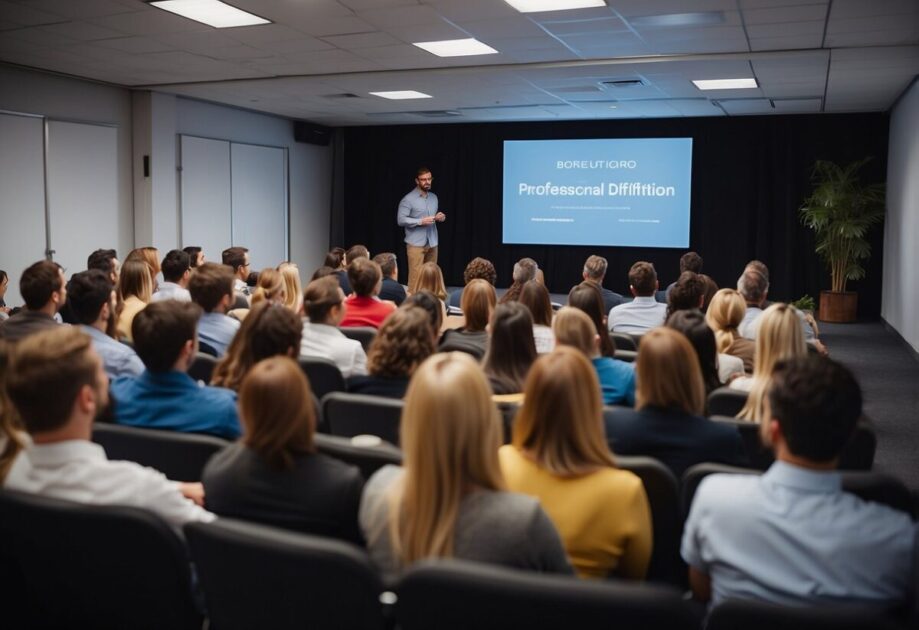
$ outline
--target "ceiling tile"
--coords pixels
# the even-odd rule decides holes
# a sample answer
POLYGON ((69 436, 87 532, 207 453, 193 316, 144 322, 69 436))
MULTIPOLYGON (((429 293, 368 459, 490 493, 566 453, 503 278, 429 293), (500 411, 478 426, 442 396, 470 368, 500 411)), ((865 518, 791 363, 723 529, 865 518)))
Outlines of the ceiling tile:
POLYGON ((74 20, 84 20, 89 18, 100 17, 143 10, 145 6, 142 2, 134 1, 129 3, 110 0, 28 0, 28 7, 39 10, 46 11, 74 20))
POLYGON ((172 46, 150 38, 144 37, 121 37, 123 38, 108 39, 97 42, 98 46, 119 50, 124 52, 141 54, 146 53, 152 53, 165 52, 175 50, 172 46))
POLYGON ((808 4, 794 6, 783 6, 755 9, 747 9, 743 10, 744 23, 749 27, 758 25, 773 24, 791 24, 799 22, 818 21, 822 23, 826 20, 828 3, 808 4))
POLYGON ((720 106, 730 115, 741 115, 764 114, 774 113, 774 110, 771 101, 765 98, 745 98, 743 99, 722 99, 717 101, 720 106))
POLYGON ((67 21, 67 18, 59 13, 39 10, 27 5, 15 3, 4 0, 0 0, 0 18, 21 25, 27 26, 56 23, 58 22, 67 21))
POLYGON ((461 21, 456 24, 476 38, 487 38, 491 39, 500 38, 533 37, 549 38, 546 32, 536 23, 524 17, 515 17, 476 21, 461 21))
POLYGON ((805 22, 773 24, 748 25, 746 30, 750 39, 800 36, 805 35, 822 37, 824 30, 824 22, 820 21, 805 21, 805 22))
POLYGON ((823 103, 822 98, 805 98, 793 99, 774 99, 773 103, 776 113, 820 113, 823 103))
POLYGON ((57 36, 70 38, 81 41, 88 41, 99 40, 109 38, 122 37, 122 32, 85 22, 68 22, 40 27, 44 31, 51 33, 57 36))
POLYGON ((337 47, 350 50, 381 47, 401 44, 398 40, 387 33, 379 32, 323 37, 324 41, 337 47))
POLYGON ((108 28, 114 29, 128 35, 148 36, 164 33, 190 31, 205 31, 213 29, 204 24, 180 17, 162 10, 151 7, 144 10, 134 12, 89 19, 89 22, 108 28))
POLYGON ((815 33, 808 35, 784 36, 757 38, 750 38, 750 49, 755 52, 762 51, 789 50, 796 50, 817 49, 821 47, 823 35, 815 33))
POLYGON ((291 25, 306 34, 318 37, 373 32, 377 30, 373 25, 361 19, 353 17, 336 17, 298 20, 289 22, 291 25))

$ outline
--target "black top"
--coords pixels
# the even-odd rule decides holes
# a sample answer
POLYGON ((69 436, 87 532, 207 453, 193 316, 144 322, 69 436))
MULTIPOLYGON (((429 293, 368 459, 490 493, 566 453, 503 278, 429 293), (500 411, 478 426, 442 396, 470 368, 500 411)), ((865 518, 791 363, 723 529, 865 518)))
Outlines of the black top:
MULTIPOLYGON (((605 288, 601 286, 599 286, 604 306, 604 314, 608 315, 612 308, 628 301, 621 295, 605 288)), ((591 284, 597 285, 593 281, 591 284)))
POLYGON ((443 333, 439 346, 439 351, 443 352, 456 351, 464 352, 471 355, 478 360, 481 360, 485 355, 488 345, 488 334, 486 331, 470 332, 465 331, 462 327, 458 329, 449 329, 443 333))
POLYGON ((373 395, 399 399, 404 398, 409 381, 409 377, 381 377, 366 375, 368 376, 353 376, 347 380, 347 391, 354 393, 373 395))
POLYGON ((652 407, 646 407, 638 411, 626 408, 616 407, 612 413, 605 413, 606 435, 614 454, 650 456, 663 462, 680 480, 684 471, 695 464, 709 462, 745 467, 749 464, 739 432, 733 427, 720 424, 703 417, 686 414, 682 411, 652 407))
POLYGON ((362 544, 357 518, 364 482, 358 468, 319 453, 298 455, 292 470, 279 470, 272 467, 248 447, 241 443, 235 443, 211 457, 202 474, 207 509, 219 515, 244 519, 306 533, 334 537, 362 544))
POLYGON ((18 341, 30 335, 47 330, 56 328, 60 324, 50 316, 40 311, 31 311, 27 309, 23 309, 0 324, 0 338, 13 342, 18 341))
POLYGON ((401 305, 406 298, 406 292, 403 286, 396 281, 390 278, 383 278, 380 292, 378 296, 380 300, 389 300, 394 302, 397 306, 401 305))
POLYGON ((463 292, 463 287, 450 293, 448 297, 447 306, 450 307, 455 307, 459 308, 461 305, 462 296, 463 292))
POLYGON ((347 272, 343 270, 338 270, 340 271, 335 272, 338 278, 339 284, 345 296, 351 295, 352 291, 348 278, 347 272))

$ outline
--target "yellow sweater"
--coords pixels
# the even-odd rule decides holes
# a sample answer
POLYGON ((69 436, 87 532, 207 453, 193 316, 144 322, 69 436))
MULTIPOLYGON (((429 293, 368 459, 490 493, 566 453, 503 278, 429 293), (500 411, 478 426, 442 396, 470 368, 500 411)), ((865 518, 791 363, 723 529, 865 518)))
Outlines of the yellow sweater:
POLYGON ((135 296, 132 295, 125 299, 122 310, 117 323, 117 333, 119 337, 128 339, 129 341, 133 341, 132 330, 131 330, 133 319, 139 312, 145 308, 147 304, 135 296))
POLYGON ((540 468, 511 445, 504 445, 499 452, 500 464, 509 490, 537 497, 557 529, 573 566, 580 577, 603 578, 609 574, 638 579, 645 577, 652 549, 652 526, 649 506, 641 480, 631 472, 610 468, 579 477, 559 477, 540 468))

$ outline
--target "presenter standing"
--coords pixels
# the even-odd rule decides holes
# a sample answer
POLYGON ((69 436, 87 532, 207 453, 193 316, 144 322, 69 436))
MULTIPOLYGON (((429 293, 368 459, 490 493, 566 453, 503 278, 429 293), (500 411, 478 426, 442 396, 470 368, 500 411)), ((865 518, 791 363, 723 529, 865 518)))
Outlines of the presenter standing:
POLYGON ((431 190, 432 176, 430 169, 422 167, 417 170, 415 179, 416 187, 402 198, 398 207, 397 218, 398 225, 404 227, 409 274, 408 283, 409 291, 414 293, 421 266, 427 262, 437 262, 438 248, 438 234, 436 223, 445 221, 446 215, 438 210, 438 198, 431 190))

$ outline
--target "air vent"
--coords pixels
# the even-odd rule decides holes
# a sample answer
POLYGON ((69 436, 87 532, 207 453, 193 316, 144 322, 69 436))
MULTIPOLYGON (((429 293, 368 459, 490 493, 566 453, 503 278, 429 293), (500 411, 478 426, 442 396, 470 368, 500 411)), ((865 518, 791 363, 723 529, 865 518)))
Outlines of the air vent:
POLYGON ((333 99, 356 99, 361 97, 357 94, 351 93, 340 93, 334 94, 324 95, 324 98, 333 99))
POLYGON ((625 78, 601 82, 602 85, 608 88, 615 88, 619 89, 640 87, 646 85, 642 79, 638 78, 625 78))

